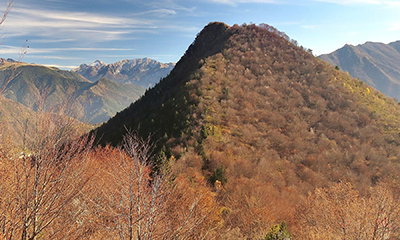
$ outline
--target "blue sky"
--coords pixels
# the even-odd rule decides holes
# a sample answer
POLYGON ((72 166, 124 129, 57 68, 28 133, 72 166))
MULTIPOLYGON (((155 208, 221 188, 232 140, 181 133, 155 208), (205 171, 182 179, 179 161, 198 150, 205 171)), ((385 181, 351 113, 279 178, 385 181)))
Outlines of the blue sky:
MULTIPOLYGON (((177 62, 202 28, 211 21, 222 21, 229 25, 247 23, 267 23, 284 32, 305 47, 312 49, 315 55, 332 52, 347 43, 355 45, 368 41, 389 43, 400 39, 400 1, 387 0, 144 0, 14 0, 13 7, 0 31, 3 36, 3 43, 0 47, 0 57, 18 59, 26 41, 30 47, 23 59, 25 62, 56 66, 65 69, 76 67, 83 63, 90 63, 98 59, 110 64, 123 59, 147 57, 163 62, 177 62)), ((5 9, 7 4, 5 0, 0 3, 1 9, 5 9)))

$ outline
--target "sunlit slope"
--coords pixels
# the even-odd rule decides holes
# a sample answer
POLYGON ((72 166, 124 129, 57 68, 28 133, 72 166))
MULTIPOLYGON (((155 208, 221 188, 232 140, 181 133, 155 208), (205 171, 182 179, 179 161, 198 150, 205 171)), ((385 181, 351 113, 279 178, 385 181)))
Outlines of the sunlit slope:
POLYGON ((57 108, 61 106, 68 109, 71 116, 90 123, 99 123, 107 120, 117 112, 123 109, 140 97, 144 93, 145 88, 131 84, 120 84, 106 80, 100 80, 93 83, 76 73, 38 65, 19 63, 8 63, 0 65, 0 84, 3 90, 3 96, 23 104, 31 109, 36 111, 39 108, 57 108))
POLYGON ((372 42, 368 42, 364 44, 355 46, 350 45, 346 45, 332 53, 319 56, 322 59, 338 67, 352 76, 360 79, 387 95, 394 98, 400 99, 400 68, 399 64, 400 58, 400 41, 387 44, 372 42))

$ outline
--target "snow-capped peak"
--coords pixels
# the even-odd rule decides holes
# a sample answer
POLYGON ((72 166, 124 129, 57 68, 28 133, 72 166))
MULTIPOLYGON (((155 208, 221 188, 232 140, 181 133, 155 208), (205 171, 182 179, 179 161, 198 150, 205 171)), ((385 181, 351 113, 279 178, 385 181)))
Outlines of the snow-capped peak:
POLYGON ((108 65, 104 62, 99 60, 98 60, 94 61, 94 62, 89 65, 91 66, 103 66, 108 65))

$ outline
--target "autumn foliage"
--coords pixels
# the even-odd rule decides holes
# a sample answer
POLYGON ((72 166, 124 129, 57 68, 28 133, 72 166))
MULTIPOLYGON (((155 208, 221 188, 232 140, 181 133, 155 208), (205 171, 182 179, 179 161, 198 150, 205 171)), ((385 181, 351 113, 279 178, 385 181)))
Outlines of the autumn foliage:
POLYGON ((384 184, 371 188, 366 196, 361 196, 359 192, 348 182, 341 182, 328 188, 317 188, 314 193, 309 195, 307 199, 298 209, 298 219, 303 232, 298 235, 299 239, 383 239, 397 239, 400 235, 399 223, 400 211, 398 204, 398 197, 384 184))
POLYGON ((5 144, 1 150, 1 174, 0 192, 2 217, 0 227, 4 238, 38 239, 43 238, 64 239, 397 239, 399 235, 399 210, 397 206, 400 170, 400 106, 370 87, 314 57, 309 50, 305 49, 271 26, 237 25, 230 27, 222 23, 210 23, 197 37, 170 75, 149 91, 139 100, 91 134, 101 141, 101 146, 94 146, 91 137, 69 138, 72 125, 65 127, 42 127, 31 135, 38 140, 24 149, 22 157, 5 144), (134 134, 126 129, 138 129, 134 134))
POLYGON ((205 181, 197 178, 191 185, 180 177, 173 179, 168 169, 154 170, 151 159, 151 144, 130 133, 126 135, 122 148, 104 147, 95 147, 92 139, 87 137, 73 138, 72 125, 61 116, 62 122, 50 119, 58 115, 43 113, 37 121, 34 141, 28 142, 22 153, 11 147, 2 145, 0 160, 1 183, 0 188, 0 239, 152 239, 203 239, 212 234, 221 220, 217 212, 216 202, 205 181))

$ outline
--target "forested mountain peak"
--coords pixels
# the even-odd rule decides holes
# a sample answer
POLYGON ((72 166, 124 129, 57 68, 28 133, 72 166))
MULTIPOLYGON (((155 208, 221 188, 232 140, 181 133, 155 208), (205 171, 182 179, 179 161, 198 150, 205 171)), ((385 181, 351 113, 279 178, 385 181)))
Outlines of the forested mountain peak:
POLYGON ((198 35, 171 73, 136 102, 97 129, 97 136, 104 143, 120 144, 127 129, 138 130, 143 137, 151 135, 155 146, 154 151, 160 162, 168 159, 176 176, 182 176, 195 183, 194 176, 202 175, 209 183, 222 207, 223 228, 222 239, 241 238, 259 239, 267 226, 286 220, 299 237, 306 228, 296 228, 297 205, 305 199, 308 193, 319 187, 328 187, 343 180, 349 181, 362 194, 366 194, 369 188, 384 182, 398 182, 400 174, 400 160, 398 154, 400 150, 400 110, 396 102, 358 80, 315 57, 307 50, 299 46, 285 34, 266 24, 256 25, 229 26, 223 23, 214 22, 206 26, 198 35))

